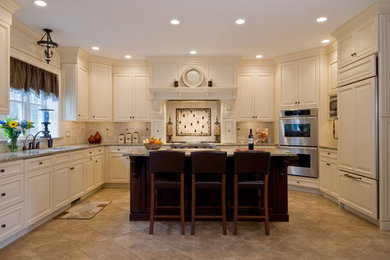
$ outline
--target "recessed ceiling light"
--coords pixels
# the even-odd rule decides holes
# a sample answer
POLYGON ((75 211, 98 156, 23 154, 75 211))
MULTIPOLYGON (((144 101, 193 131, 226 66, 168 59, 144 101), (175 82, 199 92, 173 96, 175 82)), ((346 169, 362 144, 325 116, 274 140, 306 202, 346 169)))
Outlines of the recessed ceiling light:
POLYGON ((124 57, 127 59, 131 59, 133 57, 130 55, 125 55, 124 57))
POLYGON ((256 55, 257 60, 258 59, 263 58, 263 55, 259 54, 260 55, 256 55))
POLYGON ((327 21, 327 17, 320 17, 315 20, 320 23, 327 21))
POLYGON ((238 19, 234 22, 239 25, 245 24, 246 20, 245 22, 245 19, 240 18, 241 19, 238 19))
POLYGON ((189 53, 192 55, 196 55, 197 53, 197 51, 195 50, 191 50, 189 53))
POLYGON ((100 48, 96 46, 92 46, 94 47, 91 47, 93 51, 94 50, 96 51, 100 50, 100 48))
POLYGON ((177 25, 180 24, 180 21, 176 19, 173 19, 169 22, 173 25, 177 25))
POLYGON ((35 5, 42 7, 47 6, 47 3, 44 1, 34 1, 35 5))
POLYGON ((325 39, 320 42, 324 44, 331 42, 330 41, 329 39, 325 39))

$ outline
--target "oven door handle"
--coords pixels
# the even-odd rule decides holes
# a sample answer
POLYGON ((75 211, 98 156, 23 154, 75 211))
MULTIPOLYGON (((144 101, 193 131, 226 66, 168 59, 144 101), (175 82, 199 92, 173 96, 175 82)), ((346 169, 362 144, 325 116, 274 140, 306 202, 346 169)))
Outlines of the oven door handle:
POLYGON ((316 116, 310 116, 302 117, 304 116, 298 117, 299 116, 295 116, 293 117, 280 117, 280 120, 290 120, 305 119, 318 119, 318 117, 316 116))

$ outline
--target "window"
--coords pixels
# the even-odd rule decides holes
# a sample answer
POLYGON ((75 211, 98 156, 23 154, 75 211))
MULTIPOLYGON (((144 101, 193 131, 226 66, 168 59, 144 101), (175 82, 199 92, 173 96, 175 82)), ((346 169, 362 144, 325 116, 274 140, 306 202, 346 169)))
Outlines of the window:
POLYGON ((30 129, 28 133, 35 135, 39 131, 43 130, 43 125, 41 124, 43 117, 43 113, 39 109, 43 108, 47 108, 54 109, 50 116, 50 121, 49 130, 53 138, 54 137, 59 137, 59 128, 58 105, 58 100, 52 96, 47 96, 43 91, 39 96, 33 91, 27 92, 11 89, 10 90, 10 114, 7 116, 0 116, 4 119, 8 117, 12 117, 21 120, 25 119, 34 122, 34 128, 30 129))

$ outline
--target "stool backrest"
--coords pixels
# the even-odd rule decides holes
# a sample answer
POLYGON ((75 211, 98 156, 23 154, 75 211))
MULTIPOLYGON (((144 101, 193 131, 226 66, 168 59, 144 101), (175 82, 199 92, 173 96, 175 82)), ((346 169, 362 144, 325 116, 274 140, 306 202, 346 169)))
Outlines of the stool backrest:
POLYGON ((265 175, 269 174, 270 162, 270 153, 262 151, 238 151, 234 153, 234 163, 235 173, 240 174, 256 174, 265 175))
POLYGON ((226 158, 227 154, 226 152, 218 151, 201 151, 197 152, 192 152, 191 155, 192 169, 192 173, 196 174, 199 173, 216 173, 225 174, 226 172, 226 158))
POLYGON ((149 153, 150 167, 150 171, 153 173, 184 173, 185 163, 185 154, 184 152, 174 151, 152 151, 149 153))

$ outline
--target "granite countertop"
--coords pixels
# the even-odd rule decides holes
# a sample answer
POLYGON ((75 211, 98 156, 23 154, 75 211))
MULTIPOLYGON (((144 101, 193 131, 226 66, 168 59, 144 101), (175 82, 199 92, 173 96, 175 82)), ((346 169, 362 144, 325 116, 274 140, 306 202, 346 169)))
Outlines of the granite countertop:
MULTIPOLYGON (((0 153, 0 163, 17 160, 28 159, 62 153, 80 150, 85 149, 89 149, 98 147, 113 146, 126 146, 143 147, 136 150, 138 150, 142 151, 142 150, 146 151, 142 143, 129 144, 107 143, 102 144, 93 144, 95 145, 87 144, 75 145, 69 146, 49 148, 45 148, 34 150, 28 150, 22 151, 15 153, 0 153)), ((246 144, 230 143, 226 143, 220 144, 220 143, 215 145, 219 146, 217 147, 224 146, 246 146, 246 144)), ((255 144, 255 146, 275 146, 275 144, 255 144)), ((166 147, 170 144, 164 144, 163 147, 166 147)))
MULTIPOLYGON (((233 156, 233 155, 236 150, 237 149, 230 148, 226 148, 206 149, 171 149, 167 148, 169 149, 161 149, 159 150, 180 151, 184 151, 186 155, 186 156, 190 156, 191 152, 196 151, 222 151, 227 152, 227 156, 233 156)), ((254 149, 257 150, 263 151, 267 152, 271 152, 271 156, 296 156, 296 154, 292 153, 291 154, 288 150, 284 150, 277 148, 264 148, 260 149, 254 149)), ((138 148, 140 149, 135 149, 131 152, 122 154, 124 157, 133 156, 149 156, 149 151, 144 148, 138 148)))

